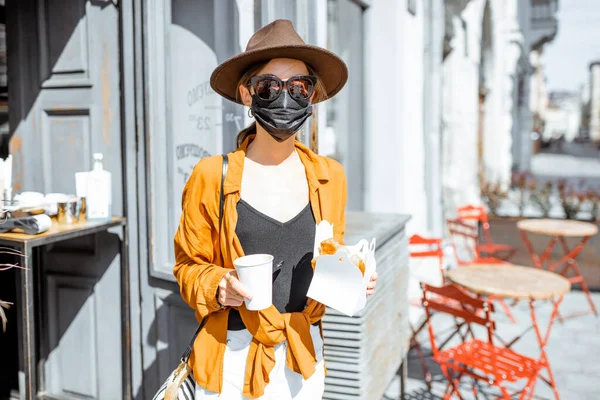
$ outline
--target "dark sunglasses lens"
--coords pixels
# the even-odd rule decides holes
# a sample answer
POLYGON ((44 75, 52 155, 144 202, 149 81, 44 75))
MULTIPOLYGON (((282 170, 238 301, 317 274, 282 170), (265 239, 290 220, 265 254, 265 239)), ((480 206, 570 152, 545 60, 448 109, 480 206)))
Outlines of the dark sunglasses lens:
POLYGON ((309 79, 305 78, 295 78, 289 82, 289 95, 293 98, 297 100, 307 100, 312 94, 314 90, 314 86, 313 82, 309 79))
POLYGON ((272 78, 262 78, 257 81, 255 87, 256 95, 260 98, 264 100, 272 100, 276 98, 281 89, 280 83, 276 80, 272 78))

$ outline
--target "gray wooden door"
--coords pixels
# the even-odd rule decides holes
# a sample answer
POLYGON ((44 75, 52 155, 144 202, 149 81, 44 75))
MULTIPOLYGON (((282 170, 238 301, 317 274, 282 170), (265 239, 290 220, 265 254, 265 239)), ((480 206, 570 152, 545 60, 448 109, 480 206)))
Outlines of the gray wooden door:
MULTIPOLYGON (((118 9, 114 1, 87 0, 9 0, 7 4, 8 28, 9 111, 10 115, 11 149, 14 159, 14 192, 27 191, 75 193, 74 172, 92 169, 92 152, 103 152, 105 166, 112 174, 113 211, 116 216, 122 213, 119 44, 118 9)), ((37 307, 42 384, 39 389, 53 396, 98 399, 121 399, 121 359, 118 237, 116 233, 105 233, 42 249, 37 255, 41 263, 38 267, 38 302, 37 307)))

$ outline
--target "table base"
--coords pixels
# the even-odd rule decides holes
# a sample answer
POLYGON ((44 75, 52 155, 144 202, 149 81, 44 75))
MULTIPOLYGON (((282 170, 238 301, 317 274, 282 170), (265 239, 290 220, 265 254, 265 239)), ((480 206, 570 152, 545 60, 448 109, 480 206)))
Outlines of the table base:
POLYGON ((592 313, 598 317, 598 312, 594 304, 588 287, 582 275, 578 264, 576 258, 580 253, 590 239, 590 236, 582 238, 578 245, 570 250, 564 236, 553 236, 541 256, 536 253, 525 231, 521 230, 520 233, 523 241, 532 258, 534 264, 536 268, 544 269, 544 264, 547 263, 546 270, 557 273, 568 279, 573 284, 580 284, 583 291, 588 301, 590 308, 588 311, 577 312, 566 315, 562 315, 558 312, 558 319, 560 323, 565 319, 592 313), (565 255, 554 263, 550 262, 550 256, 557 243, 560 243, 565 255))

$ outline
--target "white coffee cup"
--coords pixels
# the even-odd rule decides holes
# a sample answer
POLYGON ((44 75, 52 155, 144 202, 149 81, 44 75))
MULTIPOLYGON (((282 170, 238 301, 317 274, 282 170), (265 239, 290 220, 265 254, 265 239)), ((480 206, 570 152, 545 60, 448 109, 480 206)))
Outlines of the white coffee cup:
POLYGON ((266 309, 272 305, 273 256, 265 254, 256 254, 238 258, 234 262, 235 267, 240 281, 247 289, 253 300, 244 299, 247 309, 256 311, 266 309))

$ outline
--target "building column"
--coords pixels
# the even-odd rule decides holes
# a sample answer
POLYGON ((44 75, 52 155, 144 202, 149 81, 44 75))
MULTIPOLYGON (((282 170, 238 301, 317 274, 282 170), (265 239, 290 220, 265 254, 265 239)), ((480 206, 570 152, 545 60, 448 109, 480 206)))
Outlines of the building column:
POLYGON ((443 45, 445 29, 444 20, 444 0, 426 0, 424 10, 424 66, 423 121, 425 160, 424 164, 425 172, 425 189, 427 205, 427 214, 428 218, 427 229, 431 235, 438 236, 443 235, 444 218, 442 188, 442 175, 441 152, 442 147, 441 136, 442 108, 442 69, 443 45))
POLYGON ((405 14, 404 3, 393 0, 377 0, 364 12, 365 34, 364 49, 365 53, 364 96, 370 101, 365 101, 365 129, 367 133, 365 143, 365 160, 369 160, 365 167, 365 211, 394 212, 402 212, 403 198, 412 195, 404 190, 403 181, 404 172, 401 151, 403 140, 402 120, 404 105, 402 78, 405 64, 403 58, 404 41, 402 28, 405 14))
POLYGON ((479 89, 479 52, 477 48, 480 34, 482 1, 473 1, 461 7, 447 7, 449 28, 454 32, 451 41, 452 50, 443 62, 443 172, 444 204, 446 213, 450 216, 455 215, 458 206, 470 203, 480 203, 480 197, 478 179, 478 153, 477 149, 478 135, 477 131, 479 111, 478 97, 479 89))

